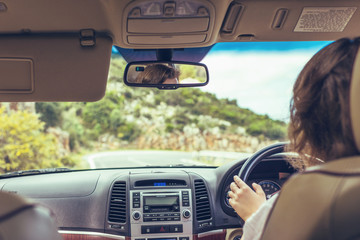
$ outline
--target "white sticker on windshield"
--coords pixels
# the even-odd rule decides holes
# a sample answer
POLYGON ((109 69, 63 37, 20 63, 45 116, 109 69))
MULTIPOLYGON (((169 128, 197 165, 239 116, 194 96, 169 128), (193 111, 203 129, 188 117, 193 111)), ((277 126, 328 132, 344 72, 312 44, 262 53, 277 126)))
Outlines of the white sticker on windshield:
POLYGON ((357 8, 358 7, 304 7, 300 17, 294 30, 294 32, 342 32, 350 20, 357 8))

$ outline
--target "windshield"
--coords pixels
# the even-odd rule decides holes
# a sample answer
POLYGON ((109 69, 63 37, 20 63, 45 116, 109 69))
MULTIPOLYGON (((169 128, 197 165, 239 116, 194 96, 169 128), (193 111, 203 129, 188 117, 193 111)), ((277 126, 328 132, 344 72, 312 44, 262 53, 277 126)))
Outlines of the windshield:
MULTIPOLYGON (((102 100, 96 102, 56 103, 1 103, 0 118, 0 173, 12 172, 21 170, 65 167, 76 169, 176 166, 219 166, 227 162, 245 158, 258 149, 271 143, 286 140, 286 135, 292 86, 298 74, 310 57, 329 42, 274 42, 270 43, 221 43, 214 46, 202 62, 208 66, 210 77, 210 83, 204 88, 187 88, 165 91, 147 88, 132 88, 123 84, 123 73, 126 63, 119 53, 113 52, 106 94, 102 100)), ((183 69, 190 78, 195 73, 190 69, 183 69)))

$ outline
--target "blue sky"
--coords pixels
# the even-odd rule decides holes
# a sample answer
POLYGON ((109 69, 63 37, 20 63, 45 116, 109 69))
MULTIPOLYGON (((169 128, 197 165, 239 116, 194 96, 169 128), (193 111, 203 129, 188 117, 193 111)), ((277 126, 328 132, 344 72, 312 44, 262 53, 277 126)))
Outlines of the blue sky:
POLYGON ((219 97, 223 97, 237 100, 239 106, 250 109, 255 112, 261 114, 266 114, 275 119, 288 121, 289 117, 289 107, 292 91, 292 87, 299 73, 308 60, 320 49, 330 42, 270 42, 265 43, 221 43, 214 46, 208 55, 201 61, 208 66, 210 77, 209 85, 201 89, 214 93, 219 97))
POLYGON ((278 51, 282 52, 298 50, 299 51, 317 51, 331 42, 325 41, 315 41, 309 42, 303 41, 301 42, 231 42, 221 43, 215 44, 211 51, 213 53, 217 51, 231 51, 246 52, 250 51, 269 52, 278 51))

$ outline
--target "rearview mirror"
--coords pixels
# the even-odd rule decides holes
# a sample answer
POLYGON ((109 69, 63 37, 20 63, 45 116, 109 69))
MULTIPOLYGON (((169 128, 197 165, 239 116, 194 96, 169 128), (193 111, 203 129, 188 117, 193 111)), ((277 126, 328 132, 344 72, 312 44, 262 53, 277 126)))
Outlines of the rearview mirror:
POLYGON ((163 62, 165 61, 157 62, 152 61, 150 62, 134 62, 130 63, 126 66, 124 76, 124 80, 125 84, 129 86, 140 87, 155 87, 161 89, 176 89, 180 87, 193 87, 206 86, 209 80, 208 71, 206 65, 198 63, 178 62, 163 62))

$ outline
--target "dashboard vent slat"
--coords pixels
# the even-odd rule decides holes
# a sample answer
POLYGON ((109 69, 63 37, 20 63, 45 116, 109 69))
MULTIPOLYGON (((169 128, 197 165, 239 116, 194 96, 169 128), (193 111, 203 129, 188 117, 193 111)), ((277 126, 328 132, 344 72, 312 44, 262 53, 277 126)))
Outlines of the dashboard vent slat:
POLYGON ((211 219, 211 212, 209 198, 207 190, 204 181, 200 179, 198 179, 194 181, 195 188, 195 192, 196 212, 196 218, 198 221, 209 220, 211 219))
POLYGON ((121 223, 126 223, 126 182, 115 182, 115 183, 112 189, 110 201, 109 211, 108 220, 112 222, 121 223))

